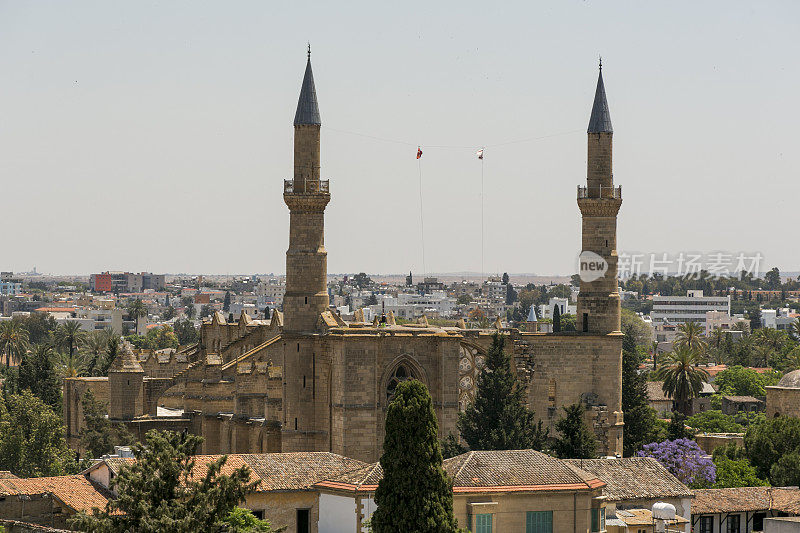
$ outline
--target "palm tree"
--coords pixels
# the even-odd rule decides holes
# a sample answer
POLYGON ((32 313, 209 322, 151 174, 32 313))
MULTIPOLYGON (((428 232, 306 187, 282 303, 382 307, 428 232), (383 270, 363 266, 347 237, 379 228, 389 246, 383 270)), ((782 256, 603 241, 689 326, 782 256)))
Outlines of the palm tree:
POLYGON ((70 358, 74 357, 76 350, 83 342, 86 338, 87 333, 80 328, 80 323, 76 321, 66 321, 58 326, 55 331, 54 338, 54 342, 55 346, 67 350, 70 358))
POLYGON ((759 342, 768 346, 774 351, 779 352, 786 345, 787 338, 785 333, 776 329, 764 328, 760 328, 755 334, 759 342))
POLYGON ((713 329, 709 338, 711 342, 711 346, 713 346, 713 350, 711 350, 711 354, 714 360, 715 364, 720 364, 722 361, 722 353, 721 346, 725 338, 726 332, 719 328, 713 329))
POLYGON ((147 309, 141 299, 138 298, 128 304, 127 310, 129 315, 135 322, 136 333, 138 333, 139 327, 139 318, 147 316, 147 309))
POLYGON ((799 318, 795 320, 795 321, 792 325, 792 330, 791 328, 792 333, 796 338, 796 339, 800 341, 800 318, 799 318))
POLYGON ((0 355, 5 355, 5 361, 6 369, 9 369, 12 358, 20 360, 27 350, 29 338, 29 332, 18 322, 13 320, 0 323, 0 355))
POLYGON ((72 352, 57 352, 55 358, 56 367, 59 374, 62 378, 78 377, 84 373, 88 365, 87 357, 81 351, 74 351, 72 352))
POLYGON ((687 348, 697 354, 699 360, 705 353, 708 347, 703 334, 703 329, 698 322, 693 322, 689 321, 679 326, 676 339, 672 345, 676 348, 687 348))
POLYGON ((83 343, 83 353, 86 355, 88 362, 87 370, 90 375, 103 375, 98 373, 105 365, 105 361, 109 344, 112 338, 116 336, 112 329, 104 329, 103 330, 91 332, 87 337, 83 343))
POLYGON ((691 398, 698 396, 702 389, 703 383, 708 379, 709 375, 705 369, 697 366, 700 358, 698 353, 684 346, 679 346, 669 353, 664 355, 662 364, 655 373, 656 378, 663 381, 662 390, 667 397, 674 398, 678 411, 687 416, 690 416, 690 402, 691 398))

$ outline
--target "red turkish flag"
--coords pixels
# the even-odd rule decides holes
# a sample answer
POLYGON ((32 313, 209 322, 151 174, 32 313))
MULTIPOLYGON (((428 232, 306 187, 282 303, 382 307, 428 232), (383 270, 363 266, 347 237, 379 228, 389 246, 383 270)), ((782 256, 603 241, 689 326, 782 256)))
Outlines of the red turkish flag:
POLYGON ((416 154, 416 159, 420 159, 421 158, 423 153, 420 147, 418 147, 417 156, 416 154))

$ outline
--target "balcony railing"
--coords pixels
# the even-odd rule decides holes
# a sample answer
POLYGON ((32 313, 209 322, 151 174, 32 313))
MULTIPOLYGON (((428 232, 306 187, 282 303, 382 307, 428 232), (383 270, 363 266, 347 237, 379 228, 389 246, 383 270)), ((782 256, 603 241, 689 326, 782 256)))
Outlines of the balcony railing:
POLYGON ((284 193, 294 193, 294 192, 310 194, 315 193, 329 193, 329 180, 308 180, 298 183, 297 191, 295 191, 295 180, 284 180, 284 193), (303 183, 305 185, 305 189, 303 192, 303 183))
POLYGON ((577 186, 577 195, 578 199, 591 198, 608 198, 621 199, 621 186, 613 187, 607 187, 599 186, 589 187, 577 186))

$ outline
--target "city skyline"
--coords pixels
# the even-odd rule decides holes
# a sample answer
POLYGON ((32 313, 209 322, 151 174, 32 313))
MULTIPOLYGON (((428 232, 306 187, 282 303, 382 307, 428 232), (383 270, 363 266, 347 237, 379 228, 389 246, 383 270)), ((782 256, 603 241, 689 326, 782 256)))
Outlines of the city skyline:
POLYGON ((330 272, 506 272, 566 275, 573 272, 580 245, 574 187, 585 179, 585 138, 600 53, 616 140, 615 180, 626 192, 619 226, 620 250, 676 253, 687 250, 762 253, 764 269, 796 270, 800 256, 784 244, 782 227, 792 227, 791 202, 800 187, 790 178, 799 156, 789 148, 799 113, 793 101, 800 78, 790 67, 796 51, 797 7, 786 2, 758 6, 716 3, 693 7, 689 18, 680 5, 664 8, 629 3, 519 6, 502 10, 460 10, 448 26, 452 12, 438 7, 373 8, 367 15, 382 22, 364 29, 362 42, 349 37, 366 20, 356 10, 319 6, 313 21, 303 19, 304 5, 266 9, 258 4, 239 4, 237 11, 202 3, 187 13, 188 4, 117 6, 76 2, 67 7, 0 3, 0 65, 9 75, 0 107, 0 164, 7 196, 21 201, 4 203, 4 215, 18 237, 4 268, 79 275, 102 270, 209 273, 284 272, 288 212, 281 199, 281 180, 292 176, 291 126, 304 66, 306 41, 310 39, 322 121, 322 175, 330 179, 332 200, 325 217, 330 272), (420 237, 418 143, 422 148, 426 265, 423 269, 420 237), (485 267, 480 268, 481 163, 484 167, 485 267), (485 146, 485 158, 479 162, 475 152, 485 146))

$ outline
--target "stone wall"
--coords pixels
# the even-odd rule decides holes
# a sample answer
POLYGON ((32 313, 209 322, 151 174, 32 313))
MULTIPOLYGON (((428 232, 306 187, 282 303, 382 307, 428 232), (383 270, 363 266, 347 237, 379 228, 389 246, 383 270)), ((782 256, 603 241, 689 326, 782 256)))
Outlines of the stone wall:
POLYGON ((800 418, 800 389, 796 388, 772 386, 766 387, 766 417, 773 418, 777 416, 790 416, 800 418))

